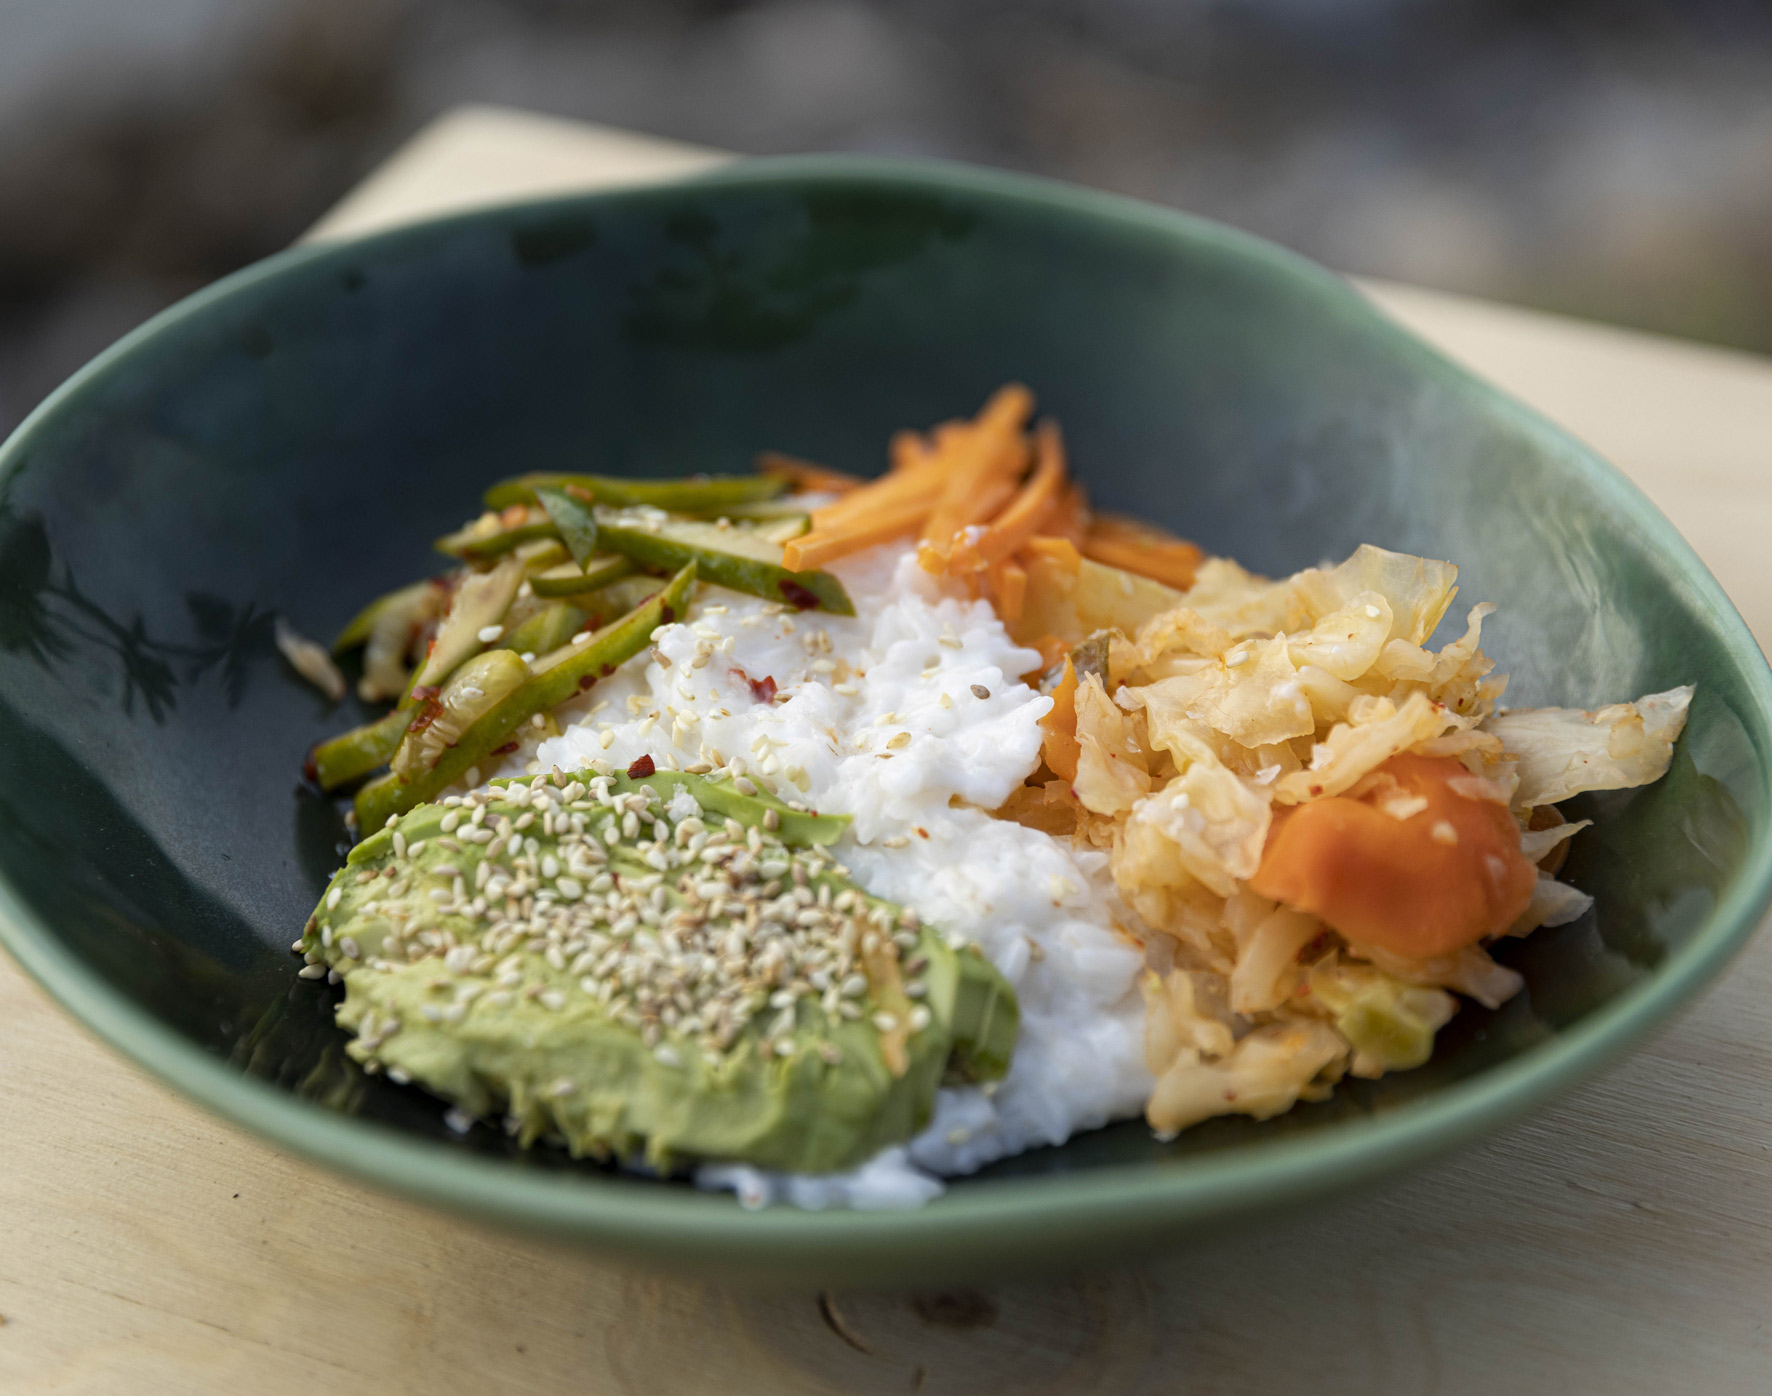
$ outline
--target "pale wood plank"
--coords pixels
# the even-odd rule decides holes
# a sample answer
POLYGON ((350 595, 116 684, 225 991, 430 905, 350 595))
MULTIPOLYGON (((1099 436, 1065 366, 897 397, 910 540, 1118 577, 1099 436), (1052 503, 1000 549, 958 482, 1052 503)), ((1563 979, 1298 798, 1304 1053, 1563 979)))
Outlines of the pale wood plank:
MULTIPOLYGON (((903 1295, 839 1296, 835 1332, 810 1296, 761 1295, 613 1270, 595 1259, 440 1216, 325 1173, 212 1119, 89 1040, 7 961, 0 970, 0 1391, 95 1393, 615 1392, 1264 1393, 1749 1392, 1772 1386, 1772 1345, 1762 1315, 1772 1272, 1772 1216, 1765 1204, 1772 1126, 1766 1004, 1772 993, 1772 943, 1758 941, 1702 1004, 1627 1064, 1518 1129, 1373 1195, 1121 1272, 932 1301, 903 1295)), ((1403 288, 1370 287, 1389 312, 1600 446, 1670 511, 1767 640, 1772 588, 1752 546, 1772 485, 1765 458, 1772 370, 1757 361, 1403 288)), ((468 198, 481 201, 690 169, 714 156, 675 150, 673 166, 648 166, 640 139, 486 112, 458 114, 410 147, 316 231, 339 236, 468 198)))

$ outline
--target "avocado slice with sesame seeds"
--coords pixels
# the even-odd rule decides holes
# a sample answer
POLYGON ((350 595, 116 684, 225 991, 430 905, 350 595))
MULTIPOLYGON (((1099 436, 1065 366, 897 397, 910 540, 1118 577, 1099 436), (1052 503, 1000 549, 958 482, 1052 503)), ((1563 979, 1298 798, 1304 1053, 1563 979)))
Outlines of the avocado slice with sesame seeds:
POLYGON ((943 1081, 998 1079, 1007 1069, 1019 1025, 1014 991, 976 950, 960 950, 910 912, 864 893, 824 846, 847 821, 789 810, 734 783, 663 771, 631 777, 605 770, 497 783, 464 799, 419 805, 356 846, 322 899, 300 943, 311 964, 340 974, 346 991, 336 1018, 355 1037, 347 1050, 367 1069, 425 1086, 479 1119, 500 1120, 522 1142, 557 1139, 577 1156, 671 1166, 694 1160, 732 1160, 804 1174, 848 1170, 924 1127, 943 1081))

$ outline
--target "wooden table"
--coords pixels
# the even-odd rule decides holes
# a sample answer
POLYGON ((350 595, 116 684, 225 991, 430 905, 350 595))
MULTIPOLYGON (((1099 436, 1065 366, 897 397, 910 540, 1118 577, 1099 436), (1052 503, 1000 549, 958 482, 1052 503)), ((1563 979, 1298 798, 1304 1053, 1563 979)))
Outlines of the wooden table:
MULTIPOLYGON (((211 1393, 714 1393, 1293 1393, 1578 1393, 1765 1392, 1772 1388, 1772 1046, 1772 940, 1760 939, 1698 1007, 1627 1063, 1512 1132, 1402 1180, 1388 1191, 1112 1274, 946 1295, 771 1296, 637 1274, 420 1209, 318 1170, 209 1117, 96 1045, 4 960, 0 980, 0 1392, 211 1393)), ((1772 637, 1772 579, 1763 563, 1772 531, 1772 363, 1403 287, 1373 285, 1372 296, 1420 334, 1587 438, 1638 481, 1698 548, 1766 644, 1772 637)), ((314 234, 340 237, 447 207, 679 173, 722 158, 719 154, 510 112, 470 108, 439 121, 338 207, 314 234)))

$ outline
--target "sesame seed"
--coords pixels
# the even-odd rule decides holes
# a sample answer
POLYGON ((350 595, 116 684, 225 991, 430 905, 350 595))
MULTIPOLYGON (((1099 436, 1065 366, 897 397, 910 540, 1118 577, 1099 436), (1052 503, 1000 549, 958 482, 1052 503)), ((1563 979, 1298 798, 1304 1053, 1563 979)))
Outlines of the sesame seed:
POLYGON ((977 698, 982 700, 990 698, 991 694, 989 689, 983 684, 973 683, 970 687, 970 692, 977 698))
POLYGON ((318 979, 326 976, 327 970, 324 965, 316 963, 305 965, 298 973, 299 977, 306 979, 318 979))
POLYGON ((476 637, 481 644, 490 644, 499 639, 503 632, 503 626, 494 624, 482 628, 476 633, 476 637))
POLYGON ((342 898, 342 888, 335 886, 328 894, 326 900, 326 907, 328 911, 336 910, 342 898))

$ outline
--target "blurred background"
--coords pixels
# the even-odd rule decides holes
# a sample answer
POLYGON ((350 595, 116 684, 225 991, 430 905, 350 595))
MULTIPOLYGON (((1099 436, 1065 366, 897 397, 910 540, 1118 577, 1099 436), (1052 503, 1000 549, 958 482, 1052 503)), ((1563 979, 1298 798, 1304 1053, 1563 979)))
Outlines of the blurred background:
POLYGON ((754 153, 838 149, 948 156, 1039 172, 1168 203, 1252 229, 1334 266, 1751 349, 1772 350, 1772 5, 1754 0, 648 0, 0 0, 0 432, 104 345, 185 292, 288 243, 425 120, 462 101, 496 101, 754 153))

